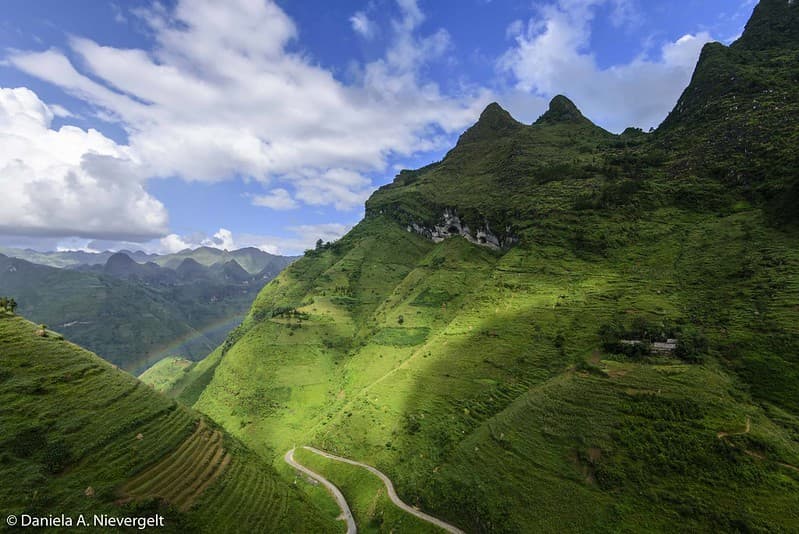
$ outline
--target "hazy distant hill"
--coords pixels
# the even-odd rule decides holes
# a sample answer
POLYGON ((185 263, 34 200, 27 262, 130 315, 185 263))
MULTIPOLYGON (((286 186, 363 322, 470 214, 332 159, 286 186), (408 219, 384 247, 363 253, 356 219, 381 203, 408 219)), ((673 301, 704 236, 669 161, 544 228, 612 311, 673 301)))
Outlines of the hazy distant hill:
POLYGON ((205 267, 187 256, 177 271, 151 262, 141 265, 122 252, 109 256, 105 265, 84 266, 79 269, 58 269, 0 255, 0 295, 13 296, 19 304, 20 313, 61 332, 70 339, 102 355, 121 367, 137 373, 162 357, 173 354, 192 359, 202 358, 213 350, 238 323, 261 287, 278 273, 250 274, 233 260, 205 267))
POLYGON ((209 247, 201 247, 196 249, 183 251, 169 255, 160 256, 152 260, 159 265, 176 269, 184 259, 191 259, 204 266, 211 266, 217 264, 224 264, 234 260, 246 271, 251 274, 268 273, 275 275, 293 261, 295 257, 278 256, 267 253, 255 248, 245 248, 229 252, 209 247))
MULTIPOLYGON (((151 262, 160 266, 176 269, 184 259, 190 258, 205 266, 225 263, 234 260, 250 274, 269 273, 276 274, 295 259, 294 257, 273 255, 252 247, 229 251, 208 247, 200 247, 193 250, 189 249, 173 254, 158 255, 124 250, 118 252, 141 264, 151 262)), ((0 253, 42 265, 73 268, 84 265, 104 265, 116 252, 109 251, 94 253, 78 251, 48 252, 41 252, 29 249, 0 248, 0 253)))

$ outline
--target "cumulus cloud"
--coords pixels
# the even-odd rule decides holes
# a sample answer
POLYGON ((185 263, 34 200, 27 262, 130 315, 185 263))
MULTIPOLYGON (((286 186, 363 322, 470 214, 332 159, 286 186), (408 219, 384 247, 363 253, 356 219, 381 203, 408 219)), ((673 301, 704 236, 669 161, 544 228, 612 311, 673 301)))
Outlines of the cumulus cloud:
POLYGON ((629 126, 648 128, 656 126, 664 119, 689 81, 702 47, 712 39, 708 33, 687 34, 675 41, 664 44, 655 58, 639 56, 628 63, 601 69, 590 50, 591 26, 598 8, 604 6, 613 8, 612 20, 620 26, 635 19, 634 5, 628 0, 559 0, 539 8, 537 15, 524 24, 515 23, 508 30, 515 33, 515 44, 499 60, 499 68, 512 76, 517 91, 537 96, 553 96, 558 93, 563 93, 572 98, 588 117, 614 131, 620 131, 629 126))
MULTIPOLYGON (((70 40, 71 53, 79 59, 73 63, 63 51, 16 51, 8 57, 10 64, 27 73, 54 84, 96 107, 105 119, 118 121, 127 131, 130 150, 137 155, 149 176, 178 176, 187 180, 216 181, 241 176, 278 185, 297 201, 348 209, 358 205, 373 186, 362 177, 368 172, 384 172, 389 157, 446 147, 452 136, 470 124, 490 97, 486 92, 443 95, 438 86, 420 78, 421 67, 446 52, 451 44, 444 29, 422 36, 417 29, 424 17, 415 0, 397 0, 402 15, 393 22, 386 57, 360 66, 355 82, 345 83, 310 58, 290 51, 298 32, 293 22, 272 0, 179 0, 172 11, 159 6, 138 13, 152 29, 156 45, 153 51, 114 48, 81 37, 70 40)), ((268 195, 260 200, 277 204, 278 197, 268 195)))
POLYGON ((63 126, 57 130, 50 128, 55 114, 64 115, 63 109, 51 109, 31 91, 24 88, 0 88, 0 187, 3 197, 3 208, 0 212, 0 232, 10 234, 99 237, 118 239, 145 239, 165 234, 167 227, 167 213, 162 204, 146 192, 138 161, 128 146, 120 145, 93 129, 85 130, 72 126, 63 126))

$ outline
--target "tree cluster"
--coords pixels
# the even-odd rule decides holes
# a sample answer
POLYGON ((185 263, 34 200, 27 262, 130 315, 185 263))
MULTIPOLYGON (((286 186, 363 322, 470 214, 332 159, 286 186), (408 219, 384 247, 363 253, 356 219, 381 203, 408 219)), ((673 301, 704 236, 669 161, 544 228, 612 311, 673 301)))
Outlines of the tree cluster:
POLYGON ((9 312, 13 314, 15 311, 18 305, 14 298, 10 297, 0 297, 0 311, 5 311, 9 312))
POLYGON ((315 245, 314 249, 305 250, 304 255, 307 257, 312 257, 317 256, 323 252, 329 250, 333 251, 334 253, 338 253, 340 250, 340 246, 339 242, 325 242, 321 239, 318 239, 315 245))

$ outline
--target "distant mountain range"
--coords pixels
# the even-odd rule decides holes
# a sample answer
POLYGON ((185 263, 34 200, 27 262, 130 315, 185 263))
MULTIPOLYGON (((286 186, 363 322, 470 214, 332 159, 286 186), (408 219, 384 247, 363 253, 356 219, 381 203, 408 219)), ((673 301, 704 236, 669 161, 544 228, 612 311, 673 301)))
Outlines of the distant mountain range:
POLYGON ((186 249, 176 253, 161 255, 129 250, 96 252, 74 251, 51 251, 43 252, 30 249, 8 248, 0 248, 0 254, 29 261, 37 264, 60 268, 67 267, 72 268, 84 266, 104 265, 114 254, 124 254, 137 263, 153 263, 160 266, 175 269, 187 258, 192 259, 205 266, 225 263, 234 260, 251 275, 265 272, 278 272, 285 267, 287 257, 270 254, 254 247, 249 247, 231 251, 223 250, 211 247, 201 247, 194 249, 186 249))
POLYGON ((136 373, 143 371, 153 362, 168 355, 176 355, 193 360, 204 357, 222 342, 227 332, 238 324, 260 289, 295 258, 270 255, 257 249, 243 249, 230 252, 204 247, 165 256, 120 252, 103 253, 11 251, 32 261, 0 254, 0 295, 14 297, 19 304, 18 311, 34 321, 45 324, 123 368, 136 373), (40 264, 35 260, 46 261, 49 265, 40 264))

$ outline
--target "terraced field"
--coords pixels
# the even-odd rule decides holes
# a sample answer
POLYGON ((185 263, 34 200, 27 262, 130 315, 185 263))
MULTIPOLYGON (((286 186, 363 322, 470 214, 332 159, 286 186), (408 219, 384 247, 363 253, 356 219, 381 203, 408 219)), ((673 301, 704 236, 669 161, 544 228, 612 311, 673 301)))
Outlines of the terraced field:
POLYGON ((0 511, 3 515, 27 513, 45 515, 108 514, 115 517, 161 514, 166 518, 164 532, 242 532, 336 531, 332 516, 319 510, 302 494, 281 479, 271 466, 195 412, 152 390, 136 379, 52 332, 46 337, 37 336, 37 326, 19 317, 0 313, 0 453, 0 511))
POLYGON ((257 462, 233 461, 219 481, 203 497, 199 504, 207 503, 202 509, 203 522, 208 525, 209 531, 225 531, 225 526, 230 527, 230 518, 236 518, 237 530, 249 532, 291 531, 302 530, 302 522, 297 517, 291 517, 290 500, 298 496, 297 491, 286 491, 289 489, 269 475, 270 466, 257 462), (258 516, 247 517, 247 510, 260 509, 258 516))
POLYGON ((203 421, 199 421, 195 432, 185 440, 178 448, 155 465, 129 481, 122 490, 125 494, 138 498, 162 498, 183 510, 188 509, 209 485, 213 483, 222 473, 230 462, 231 458, 222 446, 222 433, 209 429, 203 421))

